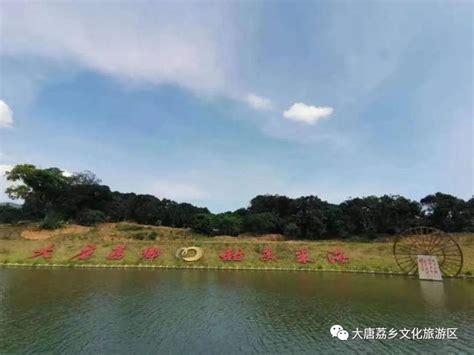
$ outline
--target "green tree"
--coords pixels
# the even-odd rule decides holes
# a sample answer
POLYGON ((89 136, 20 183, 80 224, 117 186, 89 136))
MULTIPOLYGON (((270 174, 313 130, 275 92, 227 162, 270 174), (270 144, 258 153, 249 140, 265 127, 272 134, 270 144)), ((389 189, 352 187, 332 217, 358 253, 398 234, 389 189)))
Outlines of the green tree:
POLYGON ((345 201, 340 205, 342 214, 348 230, 349 234, 354 235, 364 235, 373 236, 377 231, 377 217, 379 205, 379 199, 375 196, 368 196, 370 197, 356 198, 345 201))
POLYGON ((284 228, 284 235, 290 238, 299 238, 301 235, 301 231, 297 224, 293 222, 289 222, 291 223, 286 224, 284 228))
POLYGON ((418 203, 397 195, 393 196, 385 195, 379 198, 377 212, 377 226, 376 231, 379 233, 397 234, 407 229, 420 223, 422 215, 421 212, 421 205, 418 203))
POLYGON ((466 216, 467 224, 465 227, 465 231, 468 232, 474 232, 474 197, 473 197, 467 201, 465 206, 466 208, 464 212, 466 216))
POLYGON ((7 224, 15 223, 19 221, 23 218, 24 218, 24 214, 21 208, 15 207, 8 204, 1 204, 0 207, 0 224, 2 224, 9 223, 7 224))
POLYGON ((230 213, 223 213, 225 214, 220 214, 215 217, 215 227, 218 231, 219 234, 225 235, 236 236, 240 234, 242 230, 243 223, 242 218, 238 215, 230 213))
POLYGON ((58 168, 41 169, 29 164, 21 164, 6 173, 6 179, 14 184, 6 189, 7 194, 13 199, 24 199, 22 210, 25 216, 41 219, 45 218, 42 224, 45 228, 51 228, 59 225, 64 221, 71 219, 81 219, 78 215, 82 210, 104 210, 106 203, 112 198, 109 186, 99 185, 99 180, 90 172, 78 173, 71 176, 65 176, 62 170, 58 168))
POLYGON ((250 214, 245 217, 243 223, 245 232, 248 232, 260 234, 269 233, 273 233, 277 232, 278 222, 278 218, 274 214, 267 212, 263 212, 265 213, 260 213, 250 214))
POLYGON ((420 200, 424 212, 427 223, 443 230, 451 232, 465 230, 470 225, 469 204, 463 200, 451 195, 438 192, 433 195, 429 195, 420 200))
POLYGON ((326 202, 324 202, 315 196, 308 196, 304 197, 301 197, 295 200, 295 204, 296 212, 292 219, 299 228, 301 232, 300 235, 302 239, 320 239, 327 233, 327 218, 326 211, 328 206, 326 202))
POLYGON ((97 210, 88 209, 84 209, 78 213, 76 218, 76 222, 81 225, 90 226, 105 222, 107 219, 107 217, 105 213, 101 211, 97 210))
POLYGON ((193 216, 191 226, 193 230, 199 233, 205 234, 208 235, 212 235, 214 230, 213 216, 209 213, 201 213, 193 216))
POLYGON ((259 213, 271 213, 278 217, 282 219, 286 219, 292 214, 293 210, 293 205, 294 201, 286 196, 276 195, 259 195, 252 199, 250 203, 249 212, 254 214, 259 213))
POLYGON ((11 199, 22 199, 26 201, 31 200, 35 202, 31 204, 38 211, 33 211, 44 215, 54 210, 55 205, 59 199, 61 199, 70 185, 70 179, 62 174, 64 173, 58 168, 38 169, 34 165, 22 164, 14 167, 11 171, 7 171, 5 175, 8 181, 14 182, 15 184, 7 188, 6 192, 11 199))

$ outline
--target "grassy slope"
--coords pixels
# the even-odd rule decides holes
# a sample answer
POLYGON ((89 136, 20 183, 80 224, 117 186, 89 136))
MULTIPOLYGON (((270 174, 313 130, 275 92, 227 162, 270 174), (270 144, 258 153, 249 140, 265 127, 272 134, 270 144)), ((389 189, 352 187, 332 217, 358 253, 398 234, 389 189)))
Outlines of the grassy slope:
MULTIPOLYGON (((392 242, 374 243, 335 241, 297 242, 293 241, 268 241, 257 238, 212 238, 196 234, 188 230, 162 227, 141 226, 128 224, 110 224, 88 229, 56 231, 54 236, 46 240, 26 240, 20 236, 26 227, 0 226, 0 263, 65 264, 63 265, 78 264, 133 265, 144 264, 174 267, 185 266, 222 267, 242 267, 297 268, 370 271, 383 272, 400 272, 392 255, 392 242), (202 246, 205 253, 203 258, 197 262, 189 263, 176 259, 174 255, 179 246, 202 246), (246 254, 243 262, 222 262, 218 256, 226 247, 241 248, 246 254), (334 265, 327 262, 327 252, 341 247, 350 259, 349 263, 341 265, 334 265), (33 250, 50 244, 55 243, 56 250, 50 260, 30 258, 33 250), (86 261, 70 260, 80 249, 94 242, 98 248, 93 257, 86 261), (161 256, 153 261, 141 260, 142 249, 147 246, 160 246, 161 256), (124 260, 112 261, 106 259, 113 247, 121 243, 127 243, 124 260), (295 262, 295 251, 302 248, 307 248, 315 263, 302 265, 295 262), (263 246, 270 246, 278 260, 265 263, 259 260, 263 246), (146 236, 152 231, 156 233, 157 239, 153 241, 147 240, 135 240, 134 236, 146 236)), ((454 235, 464 252, 464 265, 463 272, 474 273, 474 235, 454 235)))

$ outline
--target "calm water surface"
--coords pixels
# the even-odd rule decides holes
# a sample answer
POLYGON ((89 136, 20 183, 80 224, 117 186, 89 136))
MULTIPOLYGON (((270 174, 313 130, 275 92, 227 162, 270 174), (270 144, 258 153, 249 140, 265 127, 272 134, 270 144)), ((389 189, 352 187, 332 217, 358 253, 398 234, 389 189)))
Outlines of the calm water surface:
POLYGON ((474 353, 474 282, 462 280, 447 280, 443 282, 421 282, 411 278, 333 273, 251 272, 239 271, 126 270, 22 269, 2 268, 0 272, 0 353, 16 353, 20 354, 41 352, 54 353, 192 354, 279 353, 336 353, 356 351, 377 353, 438 352, 474 353), (380 327, 392 328, 456 327, 459 340, 350 340, 343 342, 331 337, 328 328, 336 323, 351 331, 357 328, 380 327))

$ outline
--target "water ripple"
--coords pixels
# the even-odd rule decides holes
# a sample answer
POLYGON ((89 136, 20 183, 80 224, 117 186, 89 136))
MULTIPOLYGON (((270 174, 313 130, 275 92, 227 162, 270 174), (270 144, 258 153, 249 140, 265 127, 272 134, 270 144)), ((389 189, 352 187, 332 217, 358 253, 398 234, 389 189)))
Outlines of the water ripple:
POLYGON ((275 354, 301 354, 355 352, 372 353, 409 353, 413 352, 450 353, 471 352, 474 339, 474 283, 462 280, 450 280, 444 283, 426 284, 410 278, 348 274, 280 273, 219 271, 140 270, 48 270, 0 269, 0 353, 15 353, 22 354, 42 352, 64 354, 118 353, 129 354, 222 354, 262 353, 275 354), (402 328, 425 327, 457 327, 459 340, 352 340, 342 342, 330 336, 329 329, 332 324, 340 324, 349 330, 370 327, 402 328))

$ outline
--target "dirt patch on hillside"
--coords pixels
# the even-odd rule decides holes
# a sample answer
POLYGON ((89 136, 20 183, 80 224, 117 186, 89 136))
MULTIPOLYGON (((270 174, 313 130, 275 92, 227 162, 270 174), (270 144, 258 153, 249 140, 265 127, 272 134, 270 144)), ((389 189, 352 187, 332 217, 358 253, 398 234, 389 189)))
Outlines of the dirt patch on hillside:
POLYGON ((70 226, 63 227, 59 229, 53 230, 48 230, 28 229, 24 230, 21 234, 22 238, 32 240, 46 240, 58 236, 62 236, 66 235, 87 233, 90 229, 90 227, 81 226, 77 225, 68 225, 70 226))

